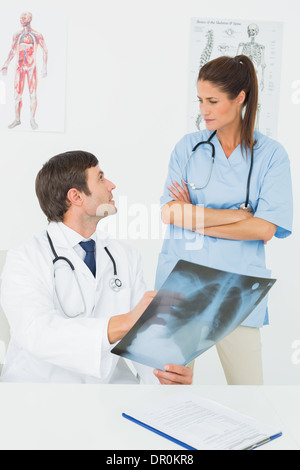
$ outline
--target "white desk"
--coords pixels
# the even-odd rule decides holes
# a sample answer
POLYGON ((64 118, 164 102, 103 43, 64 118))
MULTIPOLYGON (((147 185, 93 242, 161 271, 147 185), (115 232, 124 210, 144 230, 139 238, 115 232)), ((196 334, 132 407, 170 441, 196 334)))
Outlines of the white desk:
MULTIPOLYGON (((133 406, 178 391, 178 387, 148 386, 46 385, 0 384, 0 450, 46 449, 129 450, 183 450, 181 447, 121 417, 124 407, 133 406)), ((208 387, 192 386, 192 391, 272 425, 279 426, 284 433, 282 437, 261 448, 261 450, 300 450, 300 387, 208 387)))

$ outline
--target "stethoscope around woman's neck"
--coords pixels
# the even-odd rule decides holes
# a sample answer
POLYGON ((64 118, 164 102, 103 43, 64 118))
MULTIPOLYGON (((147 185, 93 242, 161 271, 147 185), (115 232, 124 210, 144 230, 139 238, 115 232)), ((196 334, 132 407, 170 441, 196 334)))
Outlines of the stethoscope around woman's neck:
MULTIPOLYGON (((197 143, 194 147, 189 157, 186 162, 184 167, 182 171, 182 179, 187 185, 191 187, 192 190, 201 190, 207 187, 211 179, 214 164, 215 160, 215 147, 213 143, 212 144, 212 139, 216 136, 217 130, 211 134, 208 140, 197 143), (208 144, 211 148, 211 164, 208 177, 204 185, 198 188, 194 183, 190 183, 184 180, 184 173, 188 164, 196 151, 199 147, 203 145, 207 145, 208 144)), ((251 161, 250 166, 247 183, 245 203, 241 204, 239 207, 240 210, 244 210, 250 212, 254 211, 249 203, 250 191, 250 186, 253 169, 254 159, 254 146, 252 146, 251 155, 251 161)))

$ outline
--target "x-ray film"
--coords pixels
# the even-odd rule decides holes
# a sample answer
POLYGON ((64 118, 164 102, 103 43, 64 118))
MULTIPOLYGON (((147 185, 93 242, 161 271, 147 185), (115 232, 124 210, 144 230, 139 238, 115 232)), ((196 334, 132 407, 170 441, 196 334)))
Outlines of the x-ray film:
POLYGON ((154 368, 161 369, 167 364, 186 365, 194 359, 209 349, 236 329, 249 315, 267 294, 277 280, 253 277, 218 270, 180 260, 177 264, 152 302, 142 316, 124 338, 112 349, 113 353, 154 368))

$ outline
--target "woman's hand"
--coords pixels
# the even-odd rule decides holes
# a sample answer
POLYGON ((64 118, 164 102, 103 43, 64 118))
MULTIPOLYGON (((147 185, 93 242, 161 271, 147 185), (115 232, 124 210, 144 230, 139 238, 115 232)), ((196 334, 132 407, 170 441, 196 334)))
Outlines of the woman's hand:
POLYGON ((184 366, 170 365, 164 365, 164 371, 159 370, 155 369, 154 373, 162 385, 192 385, 193 377, 193 371, 189 368, 184 366))
POLYGON ((190 197, 189 191, 187 185, 183 179, 182 181, 183 189, 176 181, 172 181, 174 186, 167 186, 170 191, 170 196, 176 201, 180 201, 192 204, 190 197))
MULTIPOLYGON (((192 204, 189 192, 187 185, 183 179, 182 181, 183 189, 176 181, 172 181, 174 186, 167 186, 170 191, 170 195, 175 201, 179 201, 187 203, 192 204)), ((225 211, 232 216, 232 220, 226 221, 225 225, 232 223, 235 223, 240 221, 247 220, 253 218, 254 214, 250 212, 244 210, 236 209, 229 209, 225 211)), ((220 225, 224 225, 224 223, 220 223, 220 225)))

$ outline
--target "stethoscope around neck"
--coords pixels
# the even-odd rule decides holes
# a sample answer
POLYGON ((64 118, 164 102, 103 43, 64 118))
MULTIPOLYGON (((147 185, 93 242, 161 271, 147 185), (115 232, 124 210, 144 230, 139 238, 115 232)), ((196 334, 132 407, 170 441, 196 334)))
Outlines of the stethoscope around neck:
MULTIPOLYGON (((185 183, 187 185, 193 190, 200 190, 205 189, 208 185, 211 179, 213 168, 215 161, 215 147, 212 140, 217 133, 216 129, 211 135, 207 141, 202 141, 196 144, 193 149, 188 158, 182 171, 182 179, 185 183), (193 156, 197 150, 201 145, 209 145, 211 148, 211 164, 209 172, 208 177, 204 185, 198 187, 193 183, 186 182, 184 178, 184 174, 188 164, 193 156)), ((244 210, 250 212, 254 211, 249 203, 251 178, 253 169, 254 157, 254 151, 252 147, 251 156, 251 162, 248 176, 246 192, 246 196, 245 203, 241 204, 239 207, 240 210, 244 210)))
MULTIPOLYGON (((47 231, 47 236, 50 247, 52 252, 54 256, 53 263, 53 267, 60 261, 67 263, 73 273, 76 284, 76 289, 79 293, 80 297, 81 308, 76 312, 71 311, 67 313, 63 305, 62 297, 66 298, 68 294, 67 292, 63 295, 59 295, 59 286, 54 285, 60 305, 65 315, 70 318, 73 318, 83 314, 86 310, 86 307, 84 297, 77 275, 74 264, 66 257, 60 256, 59 257, 56 251, 52 239, 47 231)), ((116 263, 112 255, 107 247, 104 248, 110 258, 112 262, 114 271, 114 276, 109 282, 109 287, 115 292, 119 292, 122 288, 122 283, 118 276, 116 263)), ((54 276, 56 278, 55 273, 54 276)))

